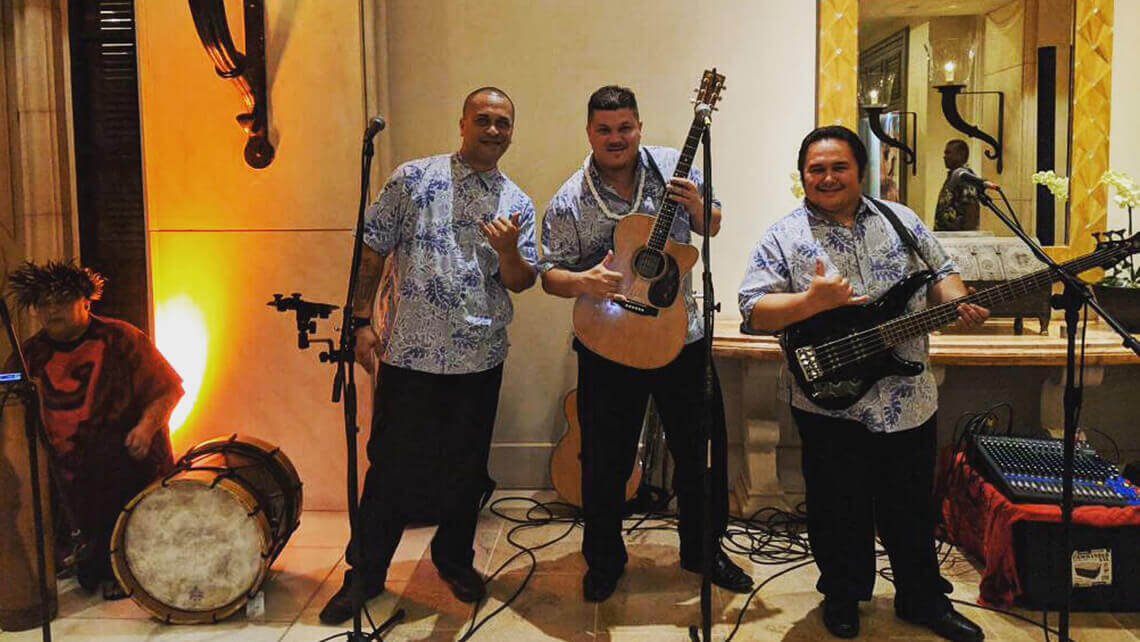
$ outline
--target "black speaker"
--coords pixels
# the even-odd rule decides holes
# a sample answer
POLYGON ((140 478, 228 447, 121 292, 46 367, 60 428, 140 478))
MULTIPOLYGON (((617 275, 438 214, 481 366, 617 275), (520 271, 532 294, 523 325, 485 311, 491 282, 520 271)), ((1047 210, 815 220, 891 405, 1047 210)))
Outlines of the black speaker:
POLYGON ((1066 573, 1074 577, 1072 611, 1104 611, 1125 612, 1140 611, 1140 526, 1125 526, 1104 528, 1072 524, 1074 562, 1066 563, 1063 547, 1062 525, 1058 523, 1031 521, 1021 521, 1013 524, 1012 531, 1018 575, 1023 591, 1017 604, 1026 608, 1057 610, 1064 605, 1066 573))

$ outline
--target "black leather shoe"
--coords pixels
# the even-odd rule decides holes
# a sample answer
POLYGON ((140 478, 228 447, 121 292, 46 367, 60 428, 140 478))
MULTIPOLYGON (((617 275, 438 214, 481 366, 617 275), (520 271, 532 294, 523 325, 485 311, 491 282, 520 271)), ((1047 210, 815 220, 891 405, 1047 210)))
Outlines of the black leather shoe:
POLYGON ((986 638, 980 627, 967 618, 951 608, 947 608, 941 615, 925 618, 912 618, 900 614, 900 618, 917 625, 925 627, 942 638, 956 642, 980 642, 986 638))
MULTIPOLYGON (((747 593, 753 589, 753 580, 722 551, 718 551, 713 561, 710 580, 713 584, 730 591, 738 593, 747 593)), ((696 573, 702 573, 703 569, 698 565, 694 567, 682 564, 683 569, 696 573)))
POLYGON ((467 603, 477 602, 486 596, 486 587, 482 577, 470 566, 455 568, 437 568, 439 575, 449 586, 455 597, 461 601, 467 603))
MULTIPOLYGON (((319 618, 322 623, 330 625, 338 624, 353 617, 351 593, 351 584, 352 570, 345 572, 344 580, 342 586, 326 604, 319 614, 319 618)), ((384 577, 380 576, 378 583, 374 578, 366 577, 361 587, 362 604, 384 592, 384 577)))
POLYGON ((834 637, 847 639, 854 638, 858 635, 860 627, 857 602, 848 600, 825 599, 822 604, 823 610, 823 620, 826 628, 834 637))
POLYGON ((624 568, 614 573, 606 573, 589 568, 583 578, 583 595, 586 602, 602 602, 612 595, 616 588, 619 579, 624 571, 624 568))

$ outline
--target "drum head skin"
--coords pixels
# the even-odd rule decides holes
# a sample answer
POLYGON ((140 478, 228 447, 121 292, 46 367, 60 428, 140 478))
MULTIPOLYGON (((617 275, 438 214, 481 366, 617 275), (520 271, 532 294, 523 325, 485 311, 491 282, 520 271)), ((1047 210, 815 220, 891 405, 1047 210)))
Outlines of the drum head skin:
POLYGON ((253 509, 256 504, 244 489, 228 480, 213 485, 196 479, 172 479, 166 485, 156 484, 138 498, 130 512, 121 515, 115 545, 120 560, 125 561, 130 581, 123 583, 130 590, 141 592, 161 604, 147 609, 166 621, 212 621, 226 616, 246 601, 248 594, 258 586, 266 570, 267 528, 263 514, 253 509), (202 613, 201 617, 178 611, 202 613))

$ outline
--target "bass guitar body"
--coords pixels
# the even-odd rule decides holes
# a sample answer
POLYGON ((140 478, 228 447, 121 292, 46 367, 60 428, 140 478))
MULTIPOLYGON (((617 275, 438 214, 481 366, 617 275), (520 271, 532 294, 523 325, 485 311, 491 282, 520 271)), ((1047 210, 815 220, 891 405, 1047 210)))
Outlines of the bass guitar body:
POLYGON ((889 375, 916 376, 925 368, 921 363, 902 359, 892 350, 870 352, 865 355, 834 355, 828 351, 828 344, 861 332, 875 333, 880 331, 876 327, 905 313, 908 301, 934 277, 932 273, 926 271, 913 274, 896 284, 872 303, 865 305, 849 305, 826 311, 787 327, 781 334, 781 345, 790 370, 804 394, 816 405, 829 410, 840 410, 852 406, 879 380, 889 375), (852 361, 840 368, 830 368, 831 364, 841 358, 852 361))
POLYGON ((643 214, 629 214, 622 218, 614 230, 614 253, 609 268, 623 275, 617 293, 609 299, 582 294, 576 301, 573 316, 575 336, 591 351, 612 361, 640 369, 659 368, 671 362, 683 349, 687 326, 687 315, 681 291, 682 279, 689 272, 700 254, 695 247, 668 239, 659 252, 648 245, 657 219, 643 214))
MULTIPOLYGON (((570 504, 582 507, 582 473, 580 457, 581 445, 581 430, 577 412, 577 397, 576 388, 564 395, 563 406, 567 424, 567 431, 554 448, 550 463, 550 472, 553 485, 561 498, 570 504)), ((640 454, 633 466, 632 472, 625 486, 625 500, 629 501, 635 496, 640 485, 642 474, 641 459, 640 454)))

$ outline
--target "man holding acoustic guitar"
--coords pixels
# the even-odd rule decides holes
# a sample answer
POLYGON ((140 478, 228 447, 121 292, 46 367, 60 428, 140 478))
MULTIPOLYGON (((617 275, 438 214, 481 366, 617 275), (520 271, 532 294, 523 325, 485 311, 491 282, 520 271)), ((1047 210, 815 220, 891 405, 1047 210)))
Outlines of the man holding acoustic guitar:
MULTIPOLYGON (((583 552, 589 568, 583 580, 583 598, 596 603, 611 596, 628 560, 621 534, 626 482, 632 470, 648 396, 653 395, 676 467, 673 484, 679 507, 681 567, 696 573, 702 571, 702 472, 705 452, 700 427, 704 363, 702 322, 693 295, 689 272, 698 254, 688 243, 692 232, 716 235, 721 221, 720 203, 713 203, 711 229, 703 228, 700 172, 690 166, 706 117, 695 117, 684 151, 640 145, 642 127, 634 93, 625 87, 605 86, 589 98, 586 131, 592 152, 552 198, 543 220, 543 258, 539 265, 545 292, 577 300, 574 317, 578 366, 578 413, 582 426, 581 454, 585 527, 583 552)), ((714 460, 712 531, 719 539, 725 528, 728 513, 724 411, 719 382, 715 381, 714 420, 710 435, 714 460)), ((718 548, 711 581, 731 591, 748 592, 753 581, 718 548)), ((718 96, 724 79, 707 71, 698 98, 710 108, 718 96)))
POLYGON ((755 247, 738 294, 745 325, 753 331, 782 331, 781 342, 790 362, 781 379, 791 371, 796 378, 780 386, 781 395, 788 399, 801 437, 810 544, 821 574, 816 587, 824 595, 822 619, 835 637, 852 638, 859 633, 858 601, 870 600, 876 571, 875 546, 876 528, 890 559, 896 591, 895 614, 950 640, 974 641, 985 638, 980 628, 954 610, 944 594, 952 587, 940 576, 934 543, 936 512, 931 498, 936 451, 937 386, 927 364, 928 338, 919 321, 927 311, 942 315, 933 321, 979 327, 989 315, 987 308, 956 300, 969 294, 952 261, 914 212, 904 206, 862 197, 860 187, 867 165, 867 150, 854 132, 838 125, 816 129, 803 140, 797 160, 805 191, 804 203, 771 226, 755 247), (813 334, 827 335, 813 346, 801 340, 813 334), (873 318, 881 313, 886 322, 873 328, 873 318))

